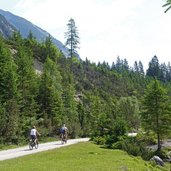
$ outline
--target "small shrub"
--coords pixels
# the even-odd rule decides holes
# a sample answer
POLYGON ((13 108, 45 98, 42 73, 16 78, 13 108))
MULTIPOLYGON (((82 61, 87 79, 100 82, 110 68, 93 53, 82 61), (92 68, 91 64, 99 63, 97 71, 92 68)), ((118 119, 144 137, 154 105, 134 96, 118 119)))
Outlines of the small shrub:
POLYGON ((122 141, 118 141, 114 143, 113 143, 111 147, 113 149, 122 149, 123 143, 122 141))
POLYGON ((141 142, 142 142, 146 145, 155 145, 157 142, 155 136, 152 134, 138 134, 136 138, 136 141, 141 142))
POLYGON ((104 145, 106 141, 104 137, 97 137, 93 138, 93 140, 96 144, 100 145, 104 145))
POLYGON ((117 142, 118 141, 118 137, 117 137, 113 135, 109 135, 105 137, 106 141, 105 143, 106 147, 111 148, 113 143, 117 142))
POLYGON ((154 155, 154 151, 148 149, 144 149, 144 152, 143 150, 141 156, 144 160, 149 161, 154 155))

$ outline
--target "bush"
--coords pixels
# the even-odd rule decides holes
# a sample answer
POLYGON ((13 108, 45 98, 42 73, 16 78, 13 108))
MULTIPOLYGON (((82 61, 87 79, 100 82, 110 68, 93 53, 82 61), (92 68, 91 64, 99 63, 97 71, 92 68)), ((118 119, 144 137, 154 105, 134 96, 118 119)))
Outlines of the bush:
POLYGON ((154 134, 138 134, 136 137, 136 141, 138 142, 142 142, 146 145, 155 145, 157 142, 154 134))
POLYGON ((138 147, 136 143, 135 145, 133 142, 133 144, 129 142, 125 141, 122 145, 122 149, 128 153, 129 154, 136 156, 141 156, 141 149, 139 145, 138 147))
POLYGON ((105 137, 106 141, 105 143, 106 147, 111 148, 112 148, 112 144, 118 141, 118 137, 117 137, 113 135, 109 135, 105 137))
POLYGON ((123 143, 122 141, 118 141, 114 143, 113 143, 111 147, 113 149, 122 149, 123 143))
POLYGON ((136 156, 140 156, 145 160, 149 160, 154 154, 155 153, 147 149, 143 142, 139 141, 138 142, 136 137, 132 137, 122 136, 120 137, 118 137, 118 141, 114 142, 111 147, 113 149, 121 149, 127 152, 128 154, 136 156))
POLYGON ((106 141, 107 140, 103 137, 99 137, 101 136, 98 137, 94 137, 93 140, 96 144, 100 145, 104 145, 106 141))

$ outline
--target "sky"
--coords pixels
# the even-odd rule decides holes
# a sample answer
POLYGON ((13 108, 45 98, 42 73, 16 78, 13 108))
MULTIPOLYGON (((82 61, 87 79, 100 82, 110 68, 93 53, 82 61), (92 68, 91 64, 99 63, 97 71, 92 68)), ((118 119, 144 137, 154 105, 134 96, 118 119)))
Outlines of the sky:
POLYGON ((129 65, 133 67, 134 61, 141 61, 146 69, 151 59, 156 55, 161 63, 165 62, 166 64, 171 61, 170 40, 171 42, 171 10, 164 14, 165 8, 161 7, 166 3, 166 0, 84 0, 86 1, 80 0, 0 0, 0 8, 6 11, 12 12, 14 14, 26 19, 50 33, 54 37, 63 43, 65 43, 64 33, 67 31, 67 24, 70 18, 73 18, 79 33, 80 41, 80 49, 77 50, 82 60, 88 59, 92 62, 96 63, 106 61, 111 65, 113 61, 115 63, 118 56, 122 59, 127 59, 129 65))

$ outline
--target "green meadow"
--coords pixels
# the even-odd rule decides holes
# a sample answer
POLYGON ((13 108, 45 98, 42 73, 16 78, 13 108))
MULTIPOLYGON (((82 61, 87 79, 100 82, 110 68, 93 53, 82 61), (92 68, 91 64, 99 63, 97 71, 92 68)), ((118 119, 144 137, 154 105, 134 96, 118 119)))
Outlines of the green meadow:
MULTIPOLYGON (((129 156, 127 153, 120 150, 112 150, 103 148, 90 142, 81 143, 56 149, 30 155, 10 160, 0 161, 0 171, 158 171, 162 170, 160 167, 154 167, 147 162, 143 161, 141 158, 137 157, 129 156)), ((167 170, 169 169, 162 169, 167 170)))

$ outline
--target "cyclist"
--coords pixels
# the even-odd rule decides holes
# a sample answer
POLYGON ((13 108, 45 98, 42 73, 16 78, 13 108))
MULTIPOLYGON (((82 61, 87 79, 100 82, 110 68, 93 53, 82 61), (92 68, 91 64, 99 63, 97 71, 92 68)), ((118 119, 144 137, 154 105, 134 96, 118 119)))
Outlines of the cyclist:
POLYGON ((30 132, 30 136, 32 141, 35 142, 33 141, 37 141, 38 144, 37 135, 41 136, 39 135, 41 134, 37 131, 35 126, 33 126, 30 132))
POLYGON ((65 144, 67 142, 68 130, 68 129, 65 125, 64 123, 60 130, 60 136, 63 142, 64 140, 65 144))

